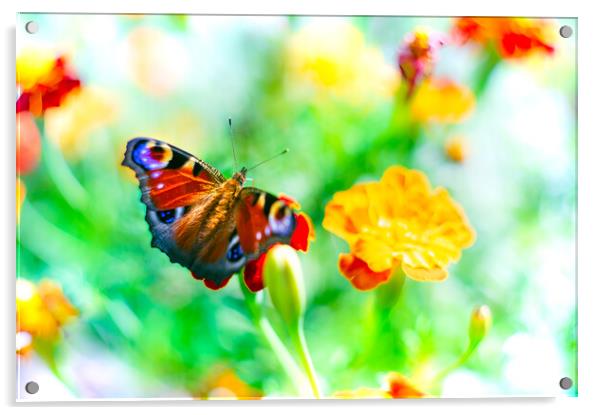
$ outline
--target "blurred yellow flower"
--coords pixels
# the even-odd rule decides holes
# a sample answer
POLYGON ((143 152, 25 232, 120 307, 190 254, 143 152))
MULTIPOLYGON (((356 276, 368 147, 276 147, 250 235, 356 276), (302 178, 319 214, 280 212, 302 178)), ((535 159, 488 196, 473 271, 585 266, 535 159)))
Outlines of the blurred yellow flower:
POLYGON ((386 389, 361 388, 351 391, 345 391, 335 392, 333 396, 336 398, 349 399, 368 399, 373 398, 398 399, 423 398, 428 396, 424 392, 420 391, 407 377, 395 372, 391 372, 387 377, 387 385, 386 389))
POLYGON ((339 258, 339 270, 359 290, 369 290, 388 280, 396 269, 401 268, 408 277, 420 281, 441 281, 447 277, 447 265, 460 259, 462 250, 474 242, 475 234, 466 217, 461 206, 456 203, 443 188, 432 189, 426 176, 421 172, 394 165, 386 170, 380 182, 360 183, 347 190, 335 193, 333 198, 326 206, 323 224, 324 228, 347 241, 352 251, 348 254, 341 254, 339 258))
POLYGON ((47 109, 60 106, 67 96, 80 88, 81 82, 69 66, 66 57, 62 55, 58 56, 45 49, 23 49, 16 60, 16 67, 17 83, 20 94, 16 103, 16 113, 27 111, 36 116, 42 116, 47 109))
POLYGON ((58 145, 64 154, 68 157, 77 157, 87 150, 87 139, 91 133, 112 121, 116 116, 117 112, 115 98, 100 88, 88 86, 70 94, 60 107, 49 109, 45 115, 45 129, 47 137, 58 145))
POLYGON ((18 178, 17 177, 16 184, 16 215, 17 225, 20 221, 20 211, 26 195, 26 187, 24 183, 18 178))
POLYGON ((444 79, 427 79, 417 89, 410 104, 410 110, 413 118, 420 122, 456 123, 465 119, 471 114, 475 104, 475 97, 471 90, 450 80, 444 79))
POLYGON ((399 80, 395 68, 386 62, 382 53, 378 48, 370 46, 366 43, 362 32, 349 22, 315 22, 306 25, 291 37, 288 47, 288 69, 294 81, 312 83, 319 91, 325 91, 354 100, 361 100, 370 95, 379 96, 391 96, 398 84, 399 80))
POLYGON ((42 83, 55 66, 56 57, 55 53, 48 49, 44 48, 35 48, 29 47, 20 51, 16 59, 16 68, 17 82, 20 87, 25 90, 31 89, 37 84, 42 83))
POLYGON ((17 333, 27 333, 35 339, 37 337, 50 340, 56 339, 60 332, 61 328, 78 314, 77 310, 64 295, 60 286, 49 280, 43 280, 37 285, 25 279, 17 279, 16 289, 17 333))
POLYGON ((445 153, 449 160, 458 163, 463 163, 468 156, 468 144, 465 138, 461 136, 453 136, 446 141, 445 146, 445 153))
POLYGON ((230 368, 219 365, 214 368, 212 372, 205 380, 196 395, 202 398, 213 399, 241 399, 248 400, 261 399, 263 395, 262 392, 250 386, 241 379, 238 376, 234 370, 230 368))

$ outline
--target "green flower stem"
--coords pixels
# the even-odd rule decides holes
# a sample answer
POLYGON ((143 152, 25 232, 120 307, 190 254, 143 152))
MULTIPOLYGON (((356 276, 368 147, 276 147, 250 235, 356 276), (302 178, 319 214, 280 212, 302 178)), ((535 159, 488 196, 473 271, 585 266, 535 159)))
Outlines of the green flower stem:
POLYGON ((251 319, 258 330, 261 334, 268 345, 272 350, 276 358, 282 367, 287 376, 299 394, 302 395, 305 388, 304 376, 287 349, 280 339, 267 318, 264 314, 257 300, 257 294, 251 292, 246 286, 241 272, 239 275, 239 281, 244 298, 251 315, 251 319))
POLYGON ((317 377, 305 337, 303 327, 303 322, 301 318, 296 326, 290 328, 292 341, 298 353, 302 363, 302 366, 310 383, 313 394, 316 399, 319 399, 321 395, 318 384, 317 377))
POLYGON ((58 191, 70 206, 81 211, 87 206, 89 200, 85 189, 74 175, 59 149, 45 136, 45 132, 43 119, 37 118, 36 123, 42 137, 43 152, 42 152, 45 166, 49 177, 54 183, 58 191))
POLYGON ((432 383, 438 392, 440 390, 442 381, 452 372, 464 365, 473 354, 478 347, 480 341, 478 342, 471 342, 467 348, 459 357, 459 358, 440 372, 433 378, 432 383))

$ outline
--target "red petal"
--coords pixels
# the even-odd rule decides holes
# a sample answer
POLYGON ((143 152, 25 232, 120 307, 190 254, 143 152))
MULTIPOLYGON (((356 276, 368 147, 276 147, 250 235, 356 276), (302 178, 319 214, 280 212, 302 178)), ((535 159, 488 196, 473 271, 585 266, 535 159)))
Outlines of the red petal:
POLYGON ((351 283, 354 287, 360 290, 367 290, 375 288, 378 285, 388 280, 391 275, 392 271, 391 269, 380 272, 375 272, 371 270, 365 262, 351 254, 340 254, 339 259, 339 270, 351 283))
POLYGON ((266 252, 254 260, 249 261, 245 267, 244 272, 244 281, 250 291, 255 292, 259 291, 264 288, 263 277, 263 270, 266 256, 266 252))
POLYGON ((219 284, 202 276, 197 275, 193 272, 191 272, 191 273, 193 277, 194 278, 198 280, 202 280, 206 286, 207 287, 213 290, 217 290, 223 288, 229 281, 232 276, 232 275, 226 278, 220 283, 219 284))
POLYGON ((217 290, 222 288, 227 285, 227 284, 232 276, 228 276, 220 283, 219 284, 211 280, 205 279, 203 281, 206 286, 207 287, 213 290, 217 290))
POLYGON ((297 213, 295 216, 297 224, 295 229, 291 237, 290 246, 297 250, 300 250, 304 252, 307 252, 309 244, 309 241, 314 239, 314 232, 313 225, 311 221, 308 216, 302 213, 297 213))

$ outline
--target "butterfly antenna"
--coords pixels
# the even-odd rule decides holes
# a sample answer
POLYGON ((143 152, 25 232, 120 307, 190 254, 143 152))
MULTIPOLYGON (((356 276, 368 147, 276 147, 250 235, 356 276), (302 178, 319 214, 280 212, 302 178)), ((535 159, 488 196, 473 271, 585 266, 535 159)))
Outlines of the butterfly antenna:
POLYGON ((269 158, 264 160, 246 170, 249 171, 250 171, 274 159, 289 152, 289 150, 290 149, 286 148, 285 149, 269 158))
POLYGON ((231 118, 228 118, 229 130, 231 140, 232 150, 234 162, 234 170, 237 171, 237 160, 235 148, 235 143, 232 126, 232 122, 231 118))

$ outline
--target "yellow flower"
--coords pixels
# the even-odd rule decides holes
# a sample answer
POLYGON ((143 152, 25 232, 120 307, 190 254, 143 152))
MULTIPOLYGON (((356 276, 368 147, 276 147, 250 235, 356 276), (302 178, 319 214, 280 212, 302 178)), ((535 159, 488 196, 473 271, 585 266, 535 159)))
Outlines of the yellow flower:
POLYGON ((51 340, 56 339, 59 334, 62 327, 79 313, 64 295, 61 288, 55 283, 49 280, 44 280, 37 285, 24 279, 17 279, 16 291, 17 333, 22 332, 29 333, 34 339, 38 337, 51 340))
POLYGON ((219 365, 218 364, 212 371, 212 372, 204 381, 199 391, 195 394, 201 398, 214 399, 245 399, 250 400, 257 399, 261 399, 263 395, 262 392, 250 386, 239 377, 233 369, 219 365))
POLYGON ((56 56, 51 50, 42 48, 32 48, 31 47, 22 50, 17 57, 16 62, 16 68, 17 82, 22 89, 27 90, 31 89, 40 83, 45 81, 48 75, 55 66, 56 56))
POLYGON ((410 110, 413 118, 420 122, 457 123, 467 118, 471 113, 475 105, 475 97, 471 90, 450 80, 444 79, 427 79, 417 89, 410 104, 410 110))
POLYGON ((85 87, 69 95, 60 107, 47 110, 45 116, 45 130, 48 138, 55 142, 67 157, 77 157, 87 150, 87 144, 86 140, 92 132, 99 129, 114 119, 116 115, 115 98, 103 90, 95 87, 85 87))
POLYGON ((20 211, 26 195, 26 187, 24 183, 18 178, 17 177, 16 184, 16 216, 17 224, 19 223, 20 219, 20 211))
POLYGON ((351 391, 345 391, 335 392, 334 398, 351 399, 370 399, 368 398, 395 399, 421 398, 428 397, 424 392, 420 391, 407 377, 395 372, 391 372, 387 377, 387 389, 361 388, 351 391))
POLYGON ((460 136, 453 136, 446 141, 445 146, 445 153, 449 160, 458 163, 463 163, 466 159, 468 155, 468 145, 464 137, 460 136))
POLYGON ((358 290, 369 290, 388 280, 396 269, 401 268, 408 277, 420 281, 441 281, 447 277, 447 265, 460 259, 462 250, 472 245, 476 236, 462 209, 443 188, 432 189, 426 176, 421 172, 394 165, 386 170, 380 182, 360 183, 347 190, 335 193, 333 199, 327 204, 323 224, 324 228, 347 241, 352 251, 348 254, 341 254, 339 258, 339 270, 358 290))
POLYGON ((298 82, 307 82, 315 86, 319 91, 328 92, 353 99, 362 100, 369 95, 384 96, 391 96, 399 82, 395 68, 386 62, 380 50, 374 47, 367 45, 361 31, 348 22, 330 22, 310 23, 293 35, 289 44, 287 58, 289 71, 293 79, 298 82))

